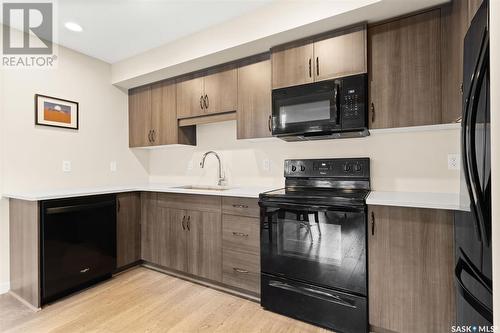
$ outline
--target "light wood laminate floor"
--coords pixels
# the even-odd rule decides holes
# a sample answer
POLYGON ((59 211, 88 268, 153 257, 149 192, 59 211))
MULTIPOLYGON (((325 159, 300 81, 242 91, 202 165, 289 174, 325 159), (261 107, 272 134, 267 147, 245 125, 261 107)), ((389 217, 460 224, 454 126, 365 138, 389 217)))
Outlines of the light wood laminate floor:
POLYGON ((40 312, 33 312, 20 303, 9 294, 0 295, 0 332, 7 332, 130 332, 298 332, 328 332, 320 328, 263 310, 258 303, 247 300, 141 267, 130 270, 92 288, 45 307, 40 312))

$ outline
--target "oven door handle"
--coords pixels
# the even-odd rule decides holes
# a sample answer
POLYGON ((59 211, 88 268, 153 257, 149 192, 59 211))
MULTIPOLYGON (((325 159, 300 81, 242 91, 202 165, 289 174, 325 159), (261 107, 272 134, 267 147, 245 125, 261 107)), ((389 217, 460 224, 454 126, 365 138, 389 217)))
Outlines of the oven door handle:
POLYGON ((280 202, 260 201, 259 203, 260 207, 265 208, 269 207, 270 208, 278 208, 289 209, 287 208, 295 209, 299 209, 313 212, 319 210, 335 211, 346 212, 360 212, 364 211, 365 207, 363 204, 357 205, 342 206, 334 205, 324 205, 304 204, 300 204, 284 202, 280 202))
POLYGON ((294 292, 297 293, 322 300, 351 308, 356 309, 357 307, 348 301, 341 298, 340 296, 325 292, 308 288, 302 288, 293 286, 289 284, 278 281, 273 280, 269 282, 269 286, 276 288, 294 292))

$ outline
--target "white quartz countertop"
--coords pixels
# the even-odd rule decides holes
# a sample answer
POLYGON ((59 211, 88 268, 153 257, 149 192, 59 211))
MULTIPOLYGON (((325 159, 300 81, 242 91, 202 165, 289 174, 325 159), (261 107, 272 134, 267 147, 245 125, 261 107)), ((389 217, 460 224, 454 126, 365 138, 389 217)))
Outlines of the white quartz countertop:
POLYGON ((401 207, 428 208, 434 209, 457 210, 461 210, 459 202, 459 193, 439 193, 417 192, 394 192, 372 191, 369 195, 366 201, 368 205, 398 206, 401 207))
POLYGON ((224 190, 212 190, 192 189, 178 188, 187 184, 144 184, 142 185, 112 186, 106 187, 78 188, 74 188, 28 192, 7 192, 2 194, 3 197, 30 201, 35 201, 56 199, 83 196, 116 193, 139 191, 143 191, 188 194, 194 194, 237 197, 258 198, 260 193, 276 189, 276 187, 264 187, 232 186, 228 189, 224 190))
MULTIPOLYGON (((113 186, 105 187, 77 188, 52 190, 29 192, 9 192, 1 194, 3 197, 30 201, 35 201, 94 195, 126 192, 139 191, 161 192, 168 193, 191 194, 223 196, 255 198, 258 198, 260 193, 276 189, 276 187, 261 187, 233 186, 225 190, 214 190, 192 189, 180 188, 186 184, 144 184, 140 185, 113 186)), ((376 205, 439 209, 456 210, 460 210, 459 199, 459 193, 394 192, 372 191, 369 195, 366 201, 368 205, 376 205)))

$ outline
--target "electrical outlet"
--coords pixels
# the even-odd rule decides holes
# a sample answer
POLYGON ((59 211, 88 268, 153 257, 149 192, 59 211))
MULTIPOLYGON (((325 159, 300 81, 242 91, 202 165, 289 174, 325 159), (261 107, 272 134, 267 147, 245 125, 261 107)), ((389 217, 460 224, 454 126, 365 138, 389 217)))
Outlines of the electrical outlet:
POLYGON ((71 172, 71 161, 62 161, 62 171, 65 172, 71 172))
POLYGON ((117 162, 115 161, 111 161, 110 164, 110 171, 112 172, 116 172, 117 170, 117 162))
POLYGON ((451 170, 459 170, 460 168, 460 164, 459 155, 457 154, 448 154, 448 169, 451 170))
POLYGON ((264 159, 262 163, 263 170, 266 171, 270 171, 271 167, 271 164, 269 159, 264 159))

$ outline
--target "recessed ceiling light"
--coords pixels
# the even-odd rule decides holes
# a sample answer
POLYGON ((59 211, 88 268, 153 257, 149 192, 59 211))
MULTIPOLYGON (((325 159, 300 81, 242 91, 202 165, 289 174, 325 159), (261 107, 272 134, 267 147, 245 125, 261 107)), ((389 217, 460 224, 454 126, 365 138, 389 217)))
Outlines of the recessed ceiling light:
POLYGON ((78 24, 74 22, 66 22, 65 25, 65 27, 69 30, 77 32, 79 32, 83 31, 83 28, 78 24))

